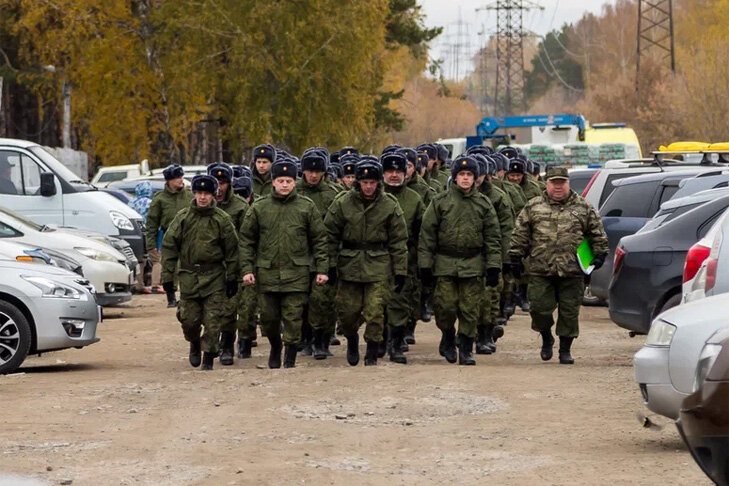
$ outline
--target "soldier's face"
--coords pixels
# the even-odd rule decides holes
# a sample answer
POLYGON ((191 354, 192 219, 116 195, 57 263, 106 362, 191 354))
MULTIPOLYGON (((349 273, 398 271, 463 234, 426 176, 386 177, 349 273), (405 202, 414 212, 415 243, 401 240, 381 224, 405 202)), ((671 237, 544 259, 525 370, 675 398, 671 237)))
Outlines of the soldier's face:
POLYGON ((479 175, 479 176, 476 180, 476 185, 480 187, 483 183, 486 177, 485 173, 484 175, 479 175))
POLYGON ((377 189, 378 181, 372 180, 360 180, 359 183, 362 192, 364 196, 369 198, 374 196, 377 189))
POLYGON ((384 179, 386 183, 390 186, 400 186, 404 183, 405 175, 403 172, 395 170, 388 170, 384 172, 384 179))
POLYGON ((464 191, 468 191, 473 186, 475 178, 473 173, 469 171, 462 170, 456 174, 455 180, 457 185, 460 189, 464 191))
POLYGON ((436 159, 429 159, 427 166, 428 171, 429 170, 432 170, 436 163, 436 159))
POLYGON ((295 179, 291 177, 278 177, 272 180, 272 184, 277 193, 285 196, 291 193, 295 186, 295 179))
POLYGON ((503 179, 506 171, 500 170, 496 172, 496 177, 499 179, 503 179))
POLYGON ((207 192, 203 191, 197 191, 193 193, 195 199, 197 207, 207 207, 211 205, 214 197, 212 193, 207 192))
POLYGON ((314 171, 306 170, 302 172, 306 183, 310 185, 316 185, 320 183, 324 176, 324 172, 318 171, 314 171))
POLYGON ((568 196, 570 191, 569 180, 565 179, 553 179, 547 181, 546 186, 548 196, 552 199, 556 201, 560 201, 564 200, 568 196))
POLYGON ((534 180, 538 180, 538 176, 539 178, 538 174, 530 174, 530 175, 534 180))
POLYGON ((523 178, 523 174, 519 173, 507 173, 507 178, 509 182, 513 183, 518 185, 521 184, 523 178))
POLYGON ((347 188, 351 188, 355 180, 355 176, 353 175, 345 175, 342 179, 343 182, 347 188))
POLYGON ((218 202, 222 202, 224 198, 227 193, 230 186, 229 182, 224 182, 219 180, 218 183, 218 191, 215 197, 218 202))
POLYGON ((184 187, 184 180, 183 176, 178 178, 172 179, 167 181, 168 186, 174 191, 178 191, 184 187))
POLYGON ((415 165, 408 161, 407 165, 406 180, 411 180, 414 174, 415 170, 415 165))
POLYGON ((271 165, 272 165, 271 161, 265 158, 257 158, 255 162, 256 170, 260 175, 264 176, 270 172, 271 165))

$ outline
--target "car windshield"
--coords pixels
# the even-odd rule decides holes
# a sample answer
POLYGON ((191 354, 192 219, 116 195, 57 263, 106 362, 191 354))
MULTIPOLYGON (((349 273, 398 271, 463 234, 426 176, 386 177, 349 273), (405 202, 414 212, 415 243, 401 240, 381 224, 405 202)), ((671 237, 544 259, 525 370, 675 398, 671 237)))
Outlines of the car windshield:
POLYGON ((33 146, 28 149, 38 157, 55 173, 57 177, 64 180, 75 187, 73 188, 80 192, 95 190, 94 186, 81 179, 41 146, 33 146))
POLYGON ((655 192, 658 181, 652 181, 645 183, 636 183, 620 185, 616 188, 601 207, 599 213, 601 217, 650 217, 649 211, 655 192))
POLYGON ((54 230, 44 225, 39 225, 36 223, 13 211, 6 208, 0 208, 0 214, 3 214, 37 231, 54 231, 54 230))

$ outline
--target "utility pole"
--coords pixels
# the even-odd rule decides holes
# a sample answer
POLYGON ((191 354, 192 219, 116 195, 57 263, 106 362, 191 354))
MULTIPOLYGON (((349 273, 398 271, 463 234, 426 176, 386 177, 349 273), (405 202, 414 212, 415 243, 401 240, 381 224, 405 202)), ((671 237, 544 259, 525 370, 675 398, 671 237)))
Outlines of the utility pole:
POLYGON ((639 84, 641 63, 641 59, 650 55, 661 63, 669 63, 671 71, 675 72, 674 35, 672 0, 638 0, 639 13, 638 17, 637 38, 636 79, 636 91, 639 84))
POLYGON ((528 35, 523 28, 523 13, 534 9, 545 10, 543 7, 529 0, 497 0, 490 4, 477 10, 488 10, 495 11, 497 27, 496 32, 497 41, 496 45, 497 67, 494 102, 496 114, 509 115, 525 110, 523 38, 528 35))
POLYGON ((444 60, 445 75, 449 79, 459 82, 464 75, 466 68, 471 60, 471 52, 469 24, 463 20, 461 13, 459 8, 459 17, 457 22, 454 22, 446 26, 445 41, 442 45, 441 56, 444 60))

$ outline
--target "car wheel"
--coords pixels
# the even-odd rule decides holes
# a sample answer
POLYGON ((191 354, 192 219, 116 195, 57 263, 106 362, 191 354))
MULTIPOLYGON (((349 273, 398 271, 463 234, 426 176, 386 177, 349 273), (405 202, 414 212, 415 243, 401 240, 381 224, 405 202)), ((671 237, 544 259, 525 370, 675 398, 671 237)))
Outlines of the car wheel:
POLYGON ((8 302, 0 301, 0 374, 6 374, 15 371, 23 362, 26 357, 30 347, 31 339, 31 333, 29 324, 26 318, 18 308, 8 302))
POLYGON ((683 296, 679 293, 670 297, 662 306, 660 310, 656 315, 656 316, 661 314, 669 309, 678 306, 681 302, 683 296))
POLYGON ((583 298, 583 305, 588 306, 605 306, 606 302, 592 294, 588 284, 585 288, 583 298))

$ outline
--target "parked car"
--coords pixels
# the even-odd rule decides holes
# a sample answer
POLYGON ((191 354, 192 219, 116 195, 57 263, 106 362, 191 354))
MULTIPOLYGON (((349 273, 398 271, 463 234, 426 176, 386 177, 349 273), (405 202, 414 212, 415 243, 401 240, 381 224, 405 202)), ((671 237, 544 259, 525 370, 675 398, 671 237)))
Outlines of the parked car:
POLYGON ((106 187, 109 183, 135 177, 139 177, 150 173, 148 161, 145 159, 139 164, 132 164, 103 167, 99 168, 91 181, 91 184, 100 188, 106 187))
POLYGON ((719 188, 699 192, 692 195, 679 198, 675 196, 671 199, 663 203, 660 208, 637 232, 638 233, 649 231, 701 205, 726 195, 729 195, 729 188, 719 188))
POLYGON ((570 189, 574 191, 578 194, 582 194, 583 192, 594 175, 598 170, 598 168, 582 168, 578 169, 569 169, 569 177, 570 189))
POLYGON ((685 179, 679 183, 679 188, 673 198, 685 197, 703 191, 713 189, 729 187, 729 171, 725 170, 700 173, 691 178, 685 179))
POLYGON ((691 254, 687 260, 687 255, 691 247, 708 232, 711 227, 723 214, 729 205, 729 193, 727 195, 701 205, 651 230, 622 238, 615 254, 612 278, 609 287, 609 309, 611 319, 618 325, 636 334, 646 334, 650 328, 651 321, 659 314, 681 303, 682 297, 682 283, 694 274, 689 275, 685 270, 691 267, 684 262, 691 262, 691 254))
POLYGON ((107 244, 93 239, 62 232, 46 226, 40 226, 10 211, 0 208, 0 238, 29 245, 33 247, 41 248, 45 251, 54 251, 80 263, 83 275, 97 290, 97 299, 102 306, 117 304, 131 300, 131 285, 133 281, 133 271, 127 266, 125 256, 107 244))
POLYGON ((27 355, 70 348, 80 348, 100 341, 96 336, 96 328, 101 319, 101 311, 95 300, 93 287, 88 281, 75 274, 59 268, 47 265, 37 265, 0 259, 0 273, 3 277, 0 281, 0 374, 12 373, 23 363, 27 355))
POLYGON ((729 295, 719 295, 672 308, 660 315, 654 320, 644 346, 634 355, 634 365, 635 379, 638 384, 646 406, 655 413, 674 419, 678 418, 683 400, 694 391, 696 368, 705 344, 717 331, 727 329, 729 325, 726 316, 729 312, 729 295))
POLYGON ((143 177, 119 181, 111 183, 106 188, 121 191, 130 196, 130 199, 135 197, 135 189, 138 183, 146 181, 150 182, 152 186, 152 196, 157 192, 164 190, 165 182, 163 176, 153 176, 149 177, 143 177))
POLYGON ((693 458, 708 477, 720 486, 729 486, 729 328, 716 333, 704 346, 696 370, 696 384, 693 394, 684 399, 676 425, 693 458))
POLYGON ((0 193, 0 207, 8 208, 41 225, 54 225, 81 228, 100 232, 105 235, 114 236, 129 242, 139 260, 144 255, 144 240, 142 218, 138 213, 114 197, 98 190, 95 186, 83 181, 43 148, 34 143, 15 139, 0 139, 0 162, 10 164, 10 181, 12 185, 4 184, 4 193, 0 193))
POLYGON ((695 277, 684 282, 683 289, 683 301, 688 302, 701 299, 708 296, 717 295, 729 292, 729 245, 723 243, 729 240, 729 211, 727 211, 714 225, 704 238, 698 242, 692 249, 695 254, 693 260, 693 265, 698 266, 695 277))

